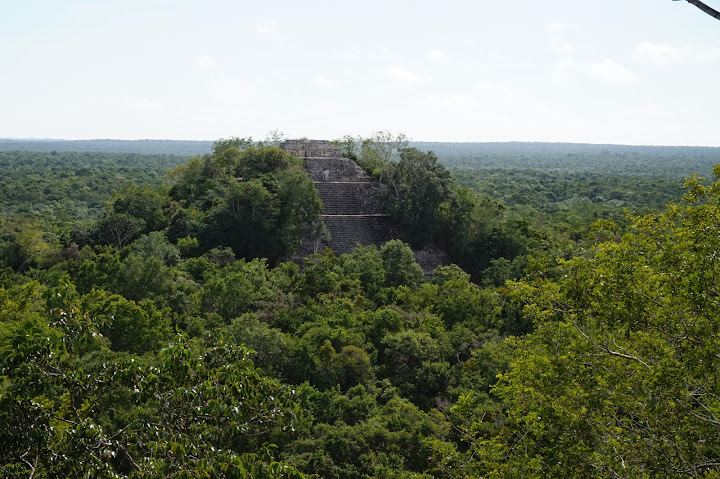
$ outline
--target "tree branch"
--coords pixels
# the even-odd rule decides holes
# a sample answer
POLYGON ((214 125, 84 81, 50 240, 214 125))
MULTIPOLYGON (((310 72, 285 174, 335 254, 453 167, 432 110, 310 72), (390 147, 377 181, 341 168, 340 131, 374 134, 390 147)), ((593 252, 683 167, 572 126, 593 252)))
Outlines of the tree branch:
POLYGON ((35 475, 38 458, 38 451, 36 451, 36 454, 35 459, 33 463, 31 463, 25 459, 25 456, 30 452, 30 448, 25 453, 20 456, 20 458, 23 462, 29 466, 31 470, 31 474, 29 475, 29 479, 33 479, 35 475))
MULTIPOLYGON (((604 352, 605 354, 622 358, 639 362, 648 369, 653 369, 648 364, 641 359, 635 356, 610 349, 608 345, 599 343, 583 330, 572 317, 572 313, 567 310, 562 311, 576 330, 589 342, 598 349, 604 352)), ((619 349, 626 351, 628 351, 616 344, 613 337, 609 337, 615 346, 619 349)))
POLYGON ((129 452, 126 448, 126 447, 119 443, 117 445, 125 457, 129 462, 133 470, 137 471, 141 471, 141 469, 129 452))
POLYGON ((720 20, 720 12, 710 7, 704 3, 698 0, 685 0, 689 3, 695 6, 707 14, 719 20, 720 20))

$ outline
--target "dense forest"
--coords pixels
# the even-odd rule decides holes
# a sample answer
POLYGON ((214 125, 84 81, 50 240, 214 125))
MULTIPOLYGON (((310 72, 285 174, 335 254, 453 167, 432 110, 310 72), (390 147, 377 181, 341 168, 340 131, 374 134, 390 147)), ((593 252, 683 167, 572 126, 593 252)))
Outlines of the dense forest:
POLYGON ((54 150, 0 152, 0 472, 5 477, 247 477, 269 478, 664 477, 718 477, 720 460, 718 298, 720 291, 720 166, 713 181, 703 179, 720 160, 719 149, 507 144, 469 153, 465 144, 419 144, 378 134, 366 139, 346 137, 335 143, 385 185, 381 199, 406 236, 379 246, 360 246, 340 257, 329 251, 290 261, 304 237, 320 234, 322 204, 300 160, 274 147, 235 137, 208 144, 205 152, 95 153, 54 150), (434 243, 445 247, 455 262, 425 277, 410 249, 434 243))

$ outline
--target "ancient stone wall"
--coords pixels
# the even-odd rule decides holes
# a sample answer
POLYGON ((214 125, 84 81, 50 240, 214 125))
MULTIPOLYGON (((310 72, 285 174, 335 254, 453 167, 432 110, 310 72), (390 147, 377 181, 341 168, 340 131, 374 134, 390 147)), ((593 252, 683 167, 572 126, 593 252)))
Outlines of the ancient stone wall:
POLYGON ((330 158, 339 158, 341 155, 340 150, 327 140, 286 140, 280 144, 280 148, 284 149, 287 152, 299 158, 319 157, 330 158))

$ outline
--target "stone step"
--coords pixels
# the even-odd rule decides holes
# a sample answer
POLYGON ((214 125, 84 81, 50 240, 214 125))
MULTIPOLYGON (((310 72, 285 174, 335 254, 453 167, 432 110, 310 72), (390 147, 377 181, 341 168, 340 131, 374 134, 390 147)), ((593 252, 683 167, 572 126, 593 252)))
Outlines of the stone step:
POLYGON ((358 181, 373 182, 374 180, 366 174, 364 170, 357 165, 354 161, 346 158, 332 158, 316 157, 314 158, 304 158, 304 166, 313 181, 358 181))
POLYGON ((382 213, 382 204, 377 197, 379 186, 377 183, 364 182, 316 182, 315 185, 324 206, 324 214, 377 214, 382 213))
POLYGON ((371 244, 381 245, 390 239, 398 237, 390 217, 386 215, 323 215, 323 220, 333 238, 326 244, 338 255, 350 252, 358 243, 364 246, 371 244))

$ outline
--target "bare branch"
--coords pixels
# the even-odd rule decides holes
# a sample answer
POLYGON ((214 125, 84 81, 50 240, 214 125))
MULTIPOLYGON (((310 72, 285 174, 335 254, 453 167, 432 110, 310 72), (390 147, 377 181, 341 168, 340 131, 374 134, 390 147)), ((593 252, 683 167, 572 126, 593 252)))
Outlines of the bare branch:
POLYGON ((33 479, 35 475, 36 472, 38 459, 39 451, 36 451, 35 459, 33 463, 30 463, 27 459, 26 461, 25 457, 30 451, 30 447, 26 452, 21 455, 20 458, 23 462, 29 466, 31 470, 31 474, 29 475, 29 479, 33 479))
POLYGON ((719 20, 720 20, 720 12, 710 7, 704 3, 698 0, 685 0, 689 3, 695 6, 707 14, 719 20))
MULTIPOLYGON (((653 369, 645 361, 635 356, 610 349, 608 345, 599 343, 583 330, 572 317, 572 313, 566 310, 565 309, 564 313, 575 329, 589 342, 598 349, 604 352, 605 354, 622 358, 638 362, 648 369, 653 369)), ((611 338, 614 345, 620 349, 627 351, 623 348, 621 348, 615 343, 614 339, 611 338)))
POLYGON ((136 471, 141 471, 141 469, 129 452, 126 447, 119 443, 117 445, 125 457, 129 462, 132 468, 136 471))

